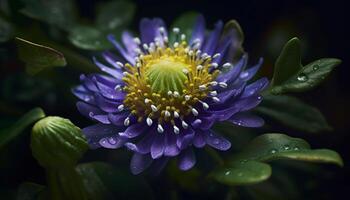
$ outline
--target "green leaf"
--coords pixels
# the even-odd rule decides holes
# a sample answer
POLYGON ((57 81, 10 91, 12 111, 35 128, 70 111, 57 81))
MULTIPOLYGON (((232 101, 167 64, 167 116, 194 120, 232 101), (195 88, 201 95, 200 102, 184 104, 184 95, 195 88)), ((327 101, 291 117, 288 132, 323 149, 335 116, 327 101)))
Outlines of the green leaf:
POLYGON ((337 152, 331 150, 325 149, 318 149, 314 150, 310 149, 310 145, 304 140, 299 138, 294 138, 283 134, 275 133, 269 133, 257 137, 250 142, 243 150, 242 152, 234 156, 231 160, 232 164, 241 161, 252 160, 256 161, 265 162, 284 159, 305 161, 309 162, 324 163, 328 163, 335 164, 339 166, 343 166, 343 162, 341 158, 337 152))
POLYGON ((265 95, 264 100, 256 109, 256 111, 281 123, 294 129, 306 132, 315 133, 324 131, 328 131, 332 130, 332 129, 320 111, 316 108, 306 104, 301 101, 297 98, 289 96, 283 95, 276 95, 278 96, 270 95, 265 95))
POLYGON ((80 173, 83 178, 85 186, 89 194, 90 199, 154 199, 150 188, 146 181, 140 176, 135 176, 130 174, 130 172, 120 170, 110 165, 104 163, 98 162, 93 162, 91 163, 81 164, 77 166, 78 173, 80 173))
POLYGON ((65 30, 68 30, 75 26, 77 19, 75 12, 75 8, 74 1, 70 0, 51 0, 47 1, 39 0, 22 0, 25 6, 25 8, 21 10, 21 14, 22 13, 27 16, 47 23, 53 25, 55 25, 65 30))
POLYGON ((281 94, 289 92, 301 92, 312 89, 322 82, 326 77, 335 67, 341 63, 341 60, 333 58, 325 58, 317 60, 303 67, 301 63, 301 46, 299 38, 293 38, 289 40, 283 48, 281 53, 276 61, 274 71, 270 92, 273 94, 281 94))
POLYGON ((234 163, 230 166, 225 167, 214 170, 210 175, 211 176, 217 181, 224 184, 229 185, 245 185, 254 184, 263 181, 267 179, 271 176, 271 167, 267 164, 259 162, 253 161, 249 161, 245 162, 236 162, 234 163))
POLYGON ((343 161, 337 152, 326 149, 318 149, 314 150, 310 149, 310 145, 303 139, 290 137, 286 135, 277 133, 269 133, 257 137, 250 142, 241 152, 231 157, 226 165, 215 170, 210 174, 215 180, 221 183, 229 185, 243 185, 254 184, 265 180, 269 178, 271 174, 271 168, 266 162, 277 160, 295 160, 319 163, 326 163, 335 164, 339 166, 343 166, 343 161))
POLYGON ((87 50, 101 50, 108 49, 112 47, 112 45, 107 39, 107 33, 105 33, 95 28, 87 26, 77 26, 70 32, 69 39, 73 45, 74 45, 79 48, 87 50))
POLYGON ((279 56, 276 61, 274 69, 274 73, 271 85, 273 86, 281 84, 287 80, 292 76, 301 68, 302 68, 301 59, 301 46, 300 41, 299 39, 295 37, 288 41, 283 48, 279 56))
POLYGON ((17 37, 16 40, 18 48, 19 54, 20 59, 24 62, 26 63, 26 70, 29 74, 33 75, 47 68, 51 67, 60 66, 64 66, 67 64, 63 54, 56 50, 52 48, 45 46, 37 44, 31 42, 17 37))
POLYGON ((224 29, 223 34, 233 34, 236 36, 236 40, 231 44, 233 49, 236 49, 235 55, 233 59, 233 62, 237 62, 241 57, 244 52, 243 44, 244 40, 244 34, 241 27, 237 21, 235 20, 230 20, 230 21, 226 23, 224 29))
POLYGON ((277 94, 289 92, 300 92, 305 91, 311 89, 315 87, 323 81, 326 77, 335 67, 341 63, 341 60, 333 58, 324 58, 315 61, 303 67, 295 74, 286 81, 286 82, 279 86, 274 87, 271 91, 273 94, 277 94))
POLYGON ((0 16, 0 43, 5 42, 12 38, 14 32, 13 27, 11 24, 0 16))
POLYGON ((102 4, 99 8, 97 13, 96 24, 99 30, 106 31, 113 31, 115 32, 118 28, 120 33, 120 29, 125 28, 131 21, 135 13, 136 7, 132 2, 122 0, 120 1, 112 1, 102 4))
POLYGON ((43 199, 43 193, 44 193, 46 188, 45 186, 34 183, 28 182, 23 182, 19 187, 17 193, 16 200, 36 200, 43 199))
MULTIPOLYGON (((194 11, 190 11, 182 14, 178 17, 175 20, 171 26, 171 30, 175 27, 176 27, 180 28, 180 32, 186 34, 187 40, 191 37, 194 25, 195 25, 196 20, 199 15, 199 13, 194 11)), ((170 36, 169 40, 170 42, 174 42, 175 40, 175 34, 172 33, 172 31, 168 31, 170 32, 170 36)))
POLYGON ((23 133, 24 129, 38 120, 46 116, 45 115, 45 114, 41 108, 35 108, 28 112, 23 116, 13 125, 10 128, 3 130, 0 131, 0 148, 4 147, 5 145, 18 136, 23 133))

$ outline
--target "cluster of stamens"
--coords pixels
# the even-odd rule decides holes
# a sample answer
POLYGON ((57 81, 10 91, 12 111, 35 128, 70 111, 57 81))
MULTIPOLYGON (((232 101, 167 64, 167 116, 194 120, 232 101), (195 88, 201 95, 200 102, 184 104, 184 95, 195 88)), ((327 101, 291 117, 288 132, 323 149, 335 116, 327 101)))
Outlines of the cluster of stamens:
MULTIPOLYGON (((202 43, 198 38, 189 45, 186 41, 186 35, 180 33, 180 28, 172 28, 175 36, 174 42, 170 43, 164 28, 159 27, 160 37, 155 38, 154 41, 148 44, 141 44, 140 39, 136 37, 133 41, 139 46, 135 50, 136 56, 134 65, 127 63, 125 65, 119 62, 117 64, 124 69, 124 75, 123 79, 125 86, 116 85, 116 90, 123 90, 126 94, 123 104, 118 107, 119 112, 125 109, 131 110, 131 115, 136 116, 139 122, 145 120, 148 126, 157 123, 157 131, 160 133, 164 132, 164 123, 170 123, 173 127, 173 132, 177 135, 180 131, 180 123, 183 129, 187 129, 189 125, 185 120, 185 116, 189 115, 198 116, 199 112, 194 106, 200 103, 205 111, 210 106, 205 101, 209 101, 219 102, 221 100, 216 97, 217 93, 214 89, 216 87, 227 87, 227 83, 214 81, 220 72, 218 64, 212 61, 221 55, 218 53, 212 56, 198 49, 202 43)), ((128 116, 123 123, 127 126, 130 124, 130 119, 128 116)), ((226 63, 221 67, 230 67, 231 63, 226 63)))

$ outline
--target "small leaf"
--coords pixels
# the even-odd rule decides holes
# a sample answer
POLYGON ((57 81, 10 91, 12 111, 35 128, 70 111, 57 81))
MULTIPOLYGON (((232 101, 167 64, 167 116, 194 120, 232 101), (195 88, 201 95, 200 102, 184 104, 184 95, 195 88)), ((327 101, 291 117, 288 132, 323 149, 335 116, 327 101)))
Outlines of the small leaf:
POLYGON ((341 60, 333 58, 324 58, 315 61, 305 66, 301 69, 294 75, 288 80, 280 86, 273 87, 271 91, 273 94, 277 94, 289 92, 300 92, 305 91, 311 89, 315 87, 323 81, 326 77, 335 67, 341 63, 341 60))
POLYGON ((45 199, 43 198, 42 198, 46 188, 45 186, 34 183, 28 182, 23 182, 19 187, 17 193, 16 200, 34 200, 45 199))
POLYGON ((133 176, 128 172, 124 172, 110 165, 104 163, 98 162, 91 163, 81 164, 76 167, 78 171, 84 179, 85 188, 86 187, 89 194, 90 199, 153 199, 151 190, 148 184, 142 177, 138 176, 133 176))
POLYGON ((75 6, 73 0, 52 0, 48 1, 38 0, 22 0, 25 6, 25 8, 21 10, 21 14, 22 13, 27 16, 38 20, 43 21, 49 24, 58 26, 60 28, 67 30, 71 29, 76 23, 77 19, 75 12, 75 6))
POLYGON ((218 169, 213 171, 210 175, 211 176, 217 181, 224 184, 229 185, 245 185, 254 184, 263 181, 267 179, 271 176, 271 167, 267 164, 260 162, 252 161, 249 161, 245 162, 236 162, 227 167, 221 168, 218 169))
POLYGON ((337 152, 331 150, 325 149, 318 149, 314 150, 310 149, 310 145, 304 140, 299 138, 294 138, 283 134, 275 133, 269 133, 257 137, 250 142, 243 150, 242 152, 234 156, 231 160, 232 163, 245 160, 252 160, 257 161, 264 162, 283 159, 298 160, 303 161, 321 163, 329 163, 338 165, 343 167, 343 162, 341 158, 337 152))
POLYGON ((135 13, 136 8, 134 4, 130 2, 124 0, 120 0, 122 1, 112 1, 102 4, 100 8, 98 10, 97 15, 96 24, 99 30, 106 31, 114 31, 114 32, 118 29, 124 28, 124 27, 130 23, 135 13))
POLYGON ((66 65, 66 61, 63 54, 60 52, 56 50, 49 47, 37 44, 31 42, 17 37, 16 39, 19 52, 19 56, 22 61, 26 63, 26 70, 29 74, 33 75, 49 67, 61 66, 65 66, 66 65))
POLYGON ((108 49, 112 47, 112 45, 107 39, 107 32, 106 34, 99 30, 92 27, 86 26, 77 26, 70 32, 69 39, 73 45, 74 45, 79 48, 81 48, 87 50, 103 50, 108 49))
POLYGON ((1 148, 18 136, 24 131, 24 129, 38 120, 46 116, 41 108, 35 108, 28 112, 17 121, 14 125, 9 128, 5 130, 1 130, 0 133, 0 148, 1 148))
POLYGON ((288 41, 283 48, 279 56, 276 61, 274 69, 274 73, 271 85, 273 86, 282 84, 282 83, 286 81, 292 76, 302 67, 301 60, 301 48, 300 41, 299 39, 295 37, 288 41))
POLYGON ((14 32, 13 27, 11 24, 1 17, 0 18, 0 43, 5 42, 12 38, 14 32))
POLYGON ((281 123, 285 125, 293 128, 297 130, 313 133, 332 130, 332 129, 320 111, 316 108, 306 104, 294 97, 283 95, 279 95, 275 96, 271 95, 265 95, 264 100, 256 109, 256 111, 281 123))
POLYGON ((240 59, 244 52, 243 44, 244 40, 244 34, 241 27, 237 21, 235 20, 230 20, 230 21, 226 23, 224 28, 223 35, 228 34, 232 34, 234 35, 234 39, 231 45, 231 51, 233 51, 234 55, 233 62, 237 62, 240 59))
POLYGON ((169 40, 172 42, 176 41, 175 40, 175 34, 172 33, 172 29, 175 27, 180 28, 180 32, 185 34, 187 38, 187 40, 191 38, 192 33, 196 20, 199 15, 199 13, 198 12, 190 11, 182 14, 178 17, 177 17, 173 23, 169 32, 170 32, 170 36, 169 40))

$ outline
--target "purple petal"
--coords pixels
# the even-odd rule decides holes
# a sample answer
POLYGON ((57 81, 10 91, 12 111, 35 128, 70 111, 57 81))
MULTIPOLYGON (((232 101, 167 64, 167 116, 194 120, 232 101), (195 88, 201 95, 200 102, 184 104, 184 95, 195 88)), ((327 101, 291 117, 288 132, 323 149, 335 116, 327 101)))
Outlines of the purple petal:
POLYGON ((116 149, 122 147, 127 140, 124 138, 118 137, 118 135, 114 135, 116 136, 110 136, 103 138, 99 140, 99 143, 102 147, 110 149, 116 149))
POLYGON ((116 40, 114 36, 114 35, 111 34, 107 36, 108 39, 114 46, 119 52, 121 56, 123 56, 130 64, 134 65, 135 63, 135 61, 133 55, 130 55, 116 40))
POLYGON ((146 154, 150 153, 151 149, 151 147, 156 137, 156 135, 157 133, 153 131, 149 131, 143 139, 135 145, 134 143, 132 147, 129 143, 129 148, 134 151, 141 154, 146 154))
POLYGON ((135 175, 140 174, 142 172, 152 164, 153 160, 149 154, 144 155, 136 153, 135 152, 131 160, 130 167, 131 172, 135 175))
POLYGON ((123 76, 122 71, 120 70, 113 69, 109 67, 108 67, 97 60, 96 57, 93 57, 93 61, 95 64, 95 65, 99 67, 101 71, 105 72, 110 75, 117 79, 122 80, 123 76))
POLYGON ((96 105, 102 110, 109 113, 118 112, 118 107, 121 103, 111 101, 106 99, 100 95, 99 94, 95 94, 96 105))
POLYGON ((108 125, 99 123, 94 125, 83 128, 82 131, 88 140, 89 145, 93 148, 97 148, 103 146, 104 145, 109 145, 107 143, 102 143, 103 145, 99 142, 102 140, 100 139, 113 137, 116 141, 116 143, 115 144, 112 140, 108 141, 113 143, 109 144, 110 145, 114 145, 113 149, 114 148, 117 148, 123 145, 123 144, 127 141, 122 138, 118 137, 118 132, 121 130, 117 127, 112 125, 108 125))
POLYGON ((219 39, 223 26, 223 23, 224 22, 220 21, 215 24, 215 27, 211 34, 210 34, 208 39, 206 41, 203 50, 203 52, 210 54, 208 55, 213 55, 218 43, 219 39))
POLYGON ((142 43, 146 43, 148 44, 155 41, 154 40, 155 38, 160 36, 159 28, 161 27, 165 27, 164 21, 158 18, 152 19, 143 18, 140 23, 140 30, 142 43))
POLYGON ((231 143, 223 137, 217 134, 210 130, 209 129, 206 133, 206 143, 214 148, 218 149, 219 150, 225 151, 229 149, 231 147, 231 143))
POLYGON ((193 41, 197 39, 199 39, 202 45, 203 41, 204 43, 205 31, 205 20, 203 16, 201 15, 199 15, 196 20, 193 30, 191 39, 189 44, 193 44, 193 41))
POLYGON ((76 103, 77 108, 80 113, 84 116, 91 119, 91 116, 94 115, 98 115, 107 114, 101 110, 100 109, 96 107, 80 101, 76 103))
POLYGON ((190 169, 195 165, 196 161, 194 153, 192 149, 193 148, 188 148, 180 154, 178 161, 178 165, 181 170, 185 171, 190 169))
POLYGON ((102 53, 102 56, 105 60, 107 62, 111 65, 114 66, 115 69, 120 70, 121 70, 121 67, 117 64, 118 60, 119 62, 123 62, 125 61, 119 58, 115 55, 109 51, 106 51, 102 53))
POLYGON ((164 134, 156 134, 156 135, 151 147, 151 157, 154 159, 160 158, 163 154, 165 146, 165 138, 164 134))
POLYGON ((81 85, 78 86, 72 89, 72 93, 81 100, 91 104, 95 104, 94 96, 93 96, 91 92, 88 91, 81 85))
POLYGON ((248 81, 249 80, 254 76, 261 66, 263 62, 263 58, 260 58, 258 62, 259 63, 254 66, 244 71, 240 74, 240 79, 244 81, 248 81))
POLYGON ((176 141, 177 143, 177 138, 175 134, 169 133, 171 134, 166 134, 165 138, 166 146, 164 150, 164 155, 167 156, 176 156, 180 153, 180 149, 177 146, 176 141))
POLYGON ((148 127, 143 123, 136 123, 131 125, 123 132, 119 133, 119 135, 127 138, 134 138, 138 136, 148 130, 148 127))
POLYGON ((248 113, 238 113, 234 115, 228 120, 228 121, 240 126, 249 127, 260 127, 264 125, 264 120, 258 116, 248 113))
POLYGON ((245 87, 244 91, 241 96, 241 98, 242 98, 258 94, 268 86, 269 82, 267 78, 262 78, 252 83, 245 87))
POLYGON ((248 57, 246 54, 244 54, 237 64, 231 68, 228 72, 220 74, 217 79, 217 81, 221 82, 225 82, 229 83, 236 80, 244 67, 246 66, 248 57))
POLYGON ((192 143, 194 136, 195 133, 193 129, 189 127, 188 128, 183 130, 182 134, 179 135, 177 140, 177 144, 178 148, 182 150, 186 148, 192 143))
POLYGON ((108 118, 111 123, 117 126, 124 126, 124 120, 128 117, 129 113, 128 112, 124 112, 122 113, 118 113, 114 114, 110 113, 108 114, 108 118))
POLYGON ((122 41, 127 50, 130 55, 136 56, 136 54, 135 49, 138 48, 138 45, 135 43, 134 38, 130 32, 126 31, 125 30, 122 34, 122 41))
POLYGON ((205 136, 203 132, 199 130, 197 130, 195 134, 194 140, 193 141, 193 145, 198 148, 201 148, 205 146, 206 144, 205 140, 205 136))

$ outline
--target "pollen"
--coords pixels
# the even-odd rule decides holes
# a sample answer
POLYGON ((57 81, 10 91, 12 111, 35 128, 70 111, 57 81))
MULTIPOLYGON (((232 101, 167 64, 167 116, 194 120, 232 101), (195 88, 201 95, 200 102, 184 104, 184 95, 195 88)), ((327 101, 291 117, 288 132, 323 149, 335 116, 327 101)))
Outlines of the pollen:
MULTIPOLYGON (((175 133, 179 132, 178 128, 175 124, 175 120, 181 120, 184 129, 188 124, 183 120, 185 116, 189 115, 198 116, 198 111, 192 107, 197 104, 202 104, 204 109, 208 109, 208 104, 203 101, 208 97, 217 92, 212 90, 212 83, 220 72, 215 66, 210 55, 201 52, 198 48, 200 45, 200 41, 196 40, 190 45, 184 40, 185 36, 177 37, 174 43, 169 44, 167 36, 165 36, 163 29, 160 28, 161 38, 155 38, 154 42, 147 44, 142 44, 138 43, 139 49, 138 54, 133 65, 128 63, 124 65, 125 71, 123 79, 125 85, 122 89, 127 93, 126 97, 123 103, 123 108, 127 108, 137 117, 138 121, 146 121, 150 127, 154 121, 158 122, 158 132, 163 132, 161 124, 169 122, 173 125, 175 133)), ((174 28, 174 33, 179 36, 179 28, 174 28)), ((137 37, 134 41, 139 41, 137 37)))

